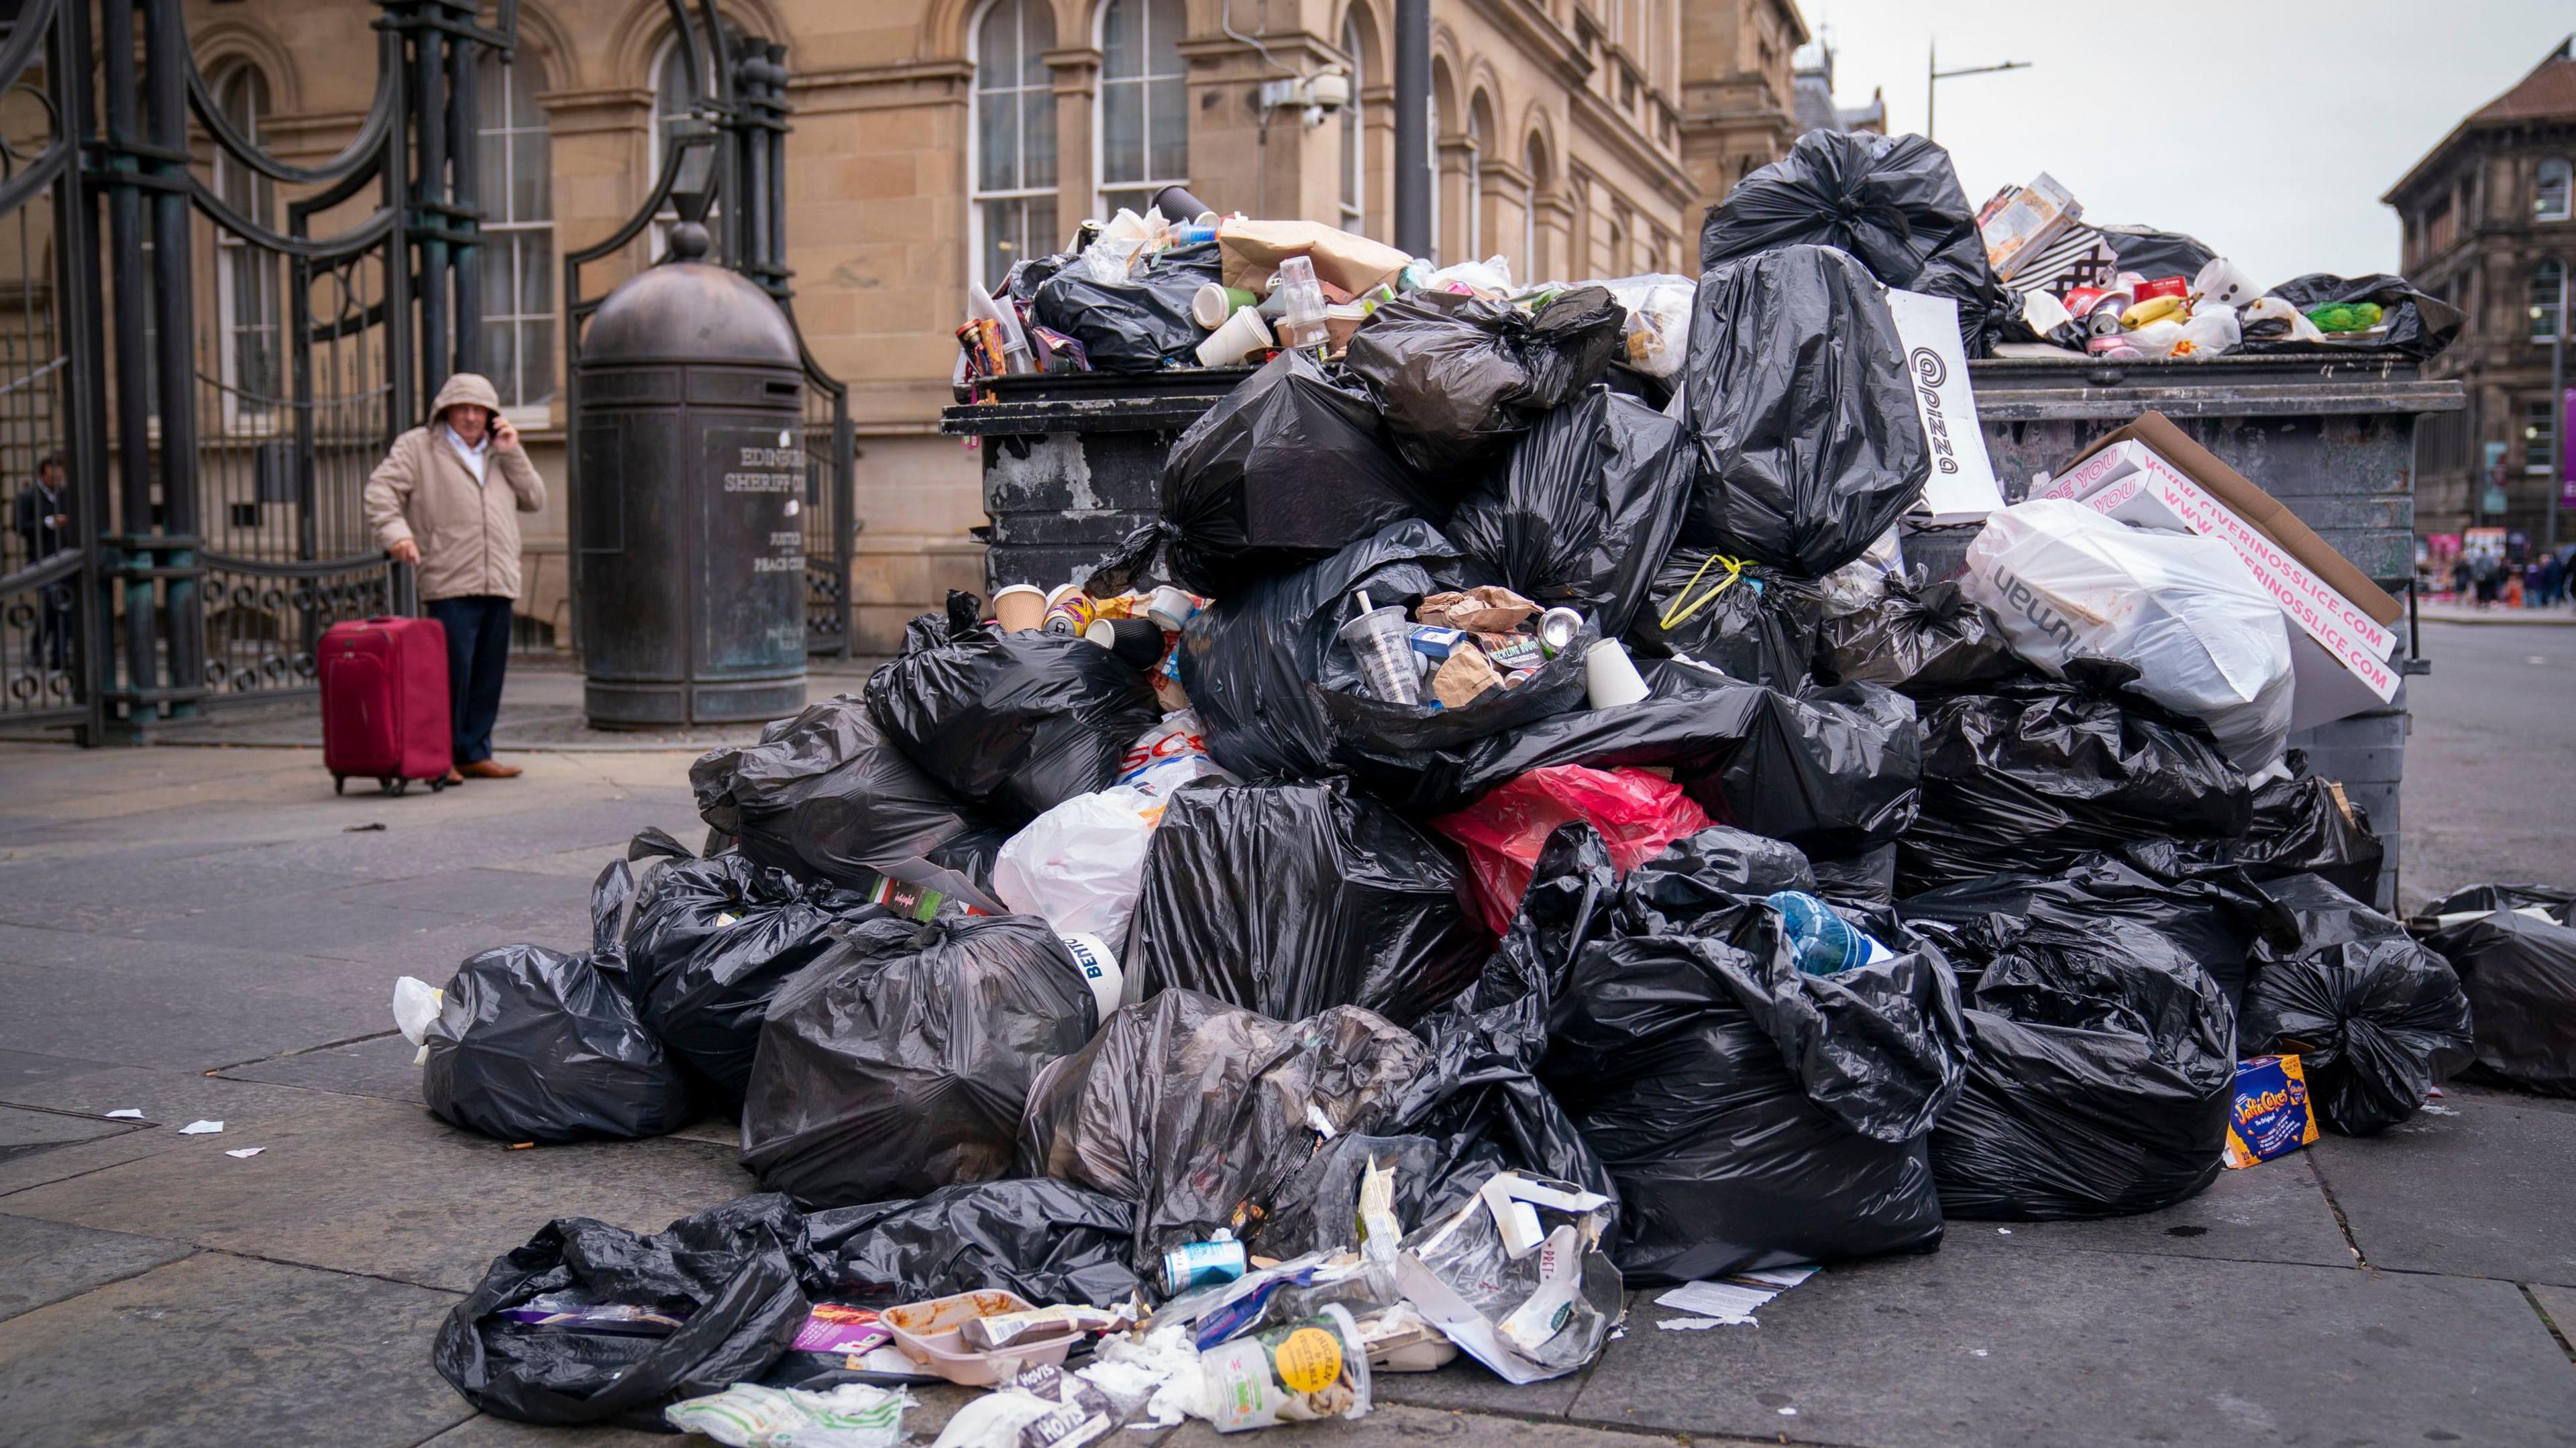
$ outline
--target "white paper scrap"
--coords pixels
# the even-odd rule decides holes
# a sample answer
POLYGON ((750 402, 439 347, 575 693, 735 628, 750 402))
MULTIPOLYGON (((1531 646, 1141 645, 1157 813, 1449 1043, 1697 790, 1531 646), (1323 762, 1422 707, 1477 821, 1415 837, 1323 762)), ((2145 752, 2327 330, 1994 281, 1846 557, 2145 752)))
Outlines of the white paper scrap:
POLYGON ((262 1153, 266 1149, 263 1147, 253 1147, 249 1148, 227 1150, 224 1154, 232 1158, 246 1159, 262 1153))
POLYGON ((1754 1323, 1754 1311, 1782 1292, 1803 1283, 1819 1269, 1809 1266, 1737 1274, 1724 1279, 1695 1281, 1668 1291, 1655 1299, 1657 1305, 1692 1314, 1693 1318, 1658 1323, 1662 1329, 1697 1330, 1696 1323, 1703 1320, 1709 1325, 1733 1325, 1754 1323))
POLYGON ((145 1113, 140 1108, 121 1108, 104 1113, 107 1119, 142 1119, 145 1113))
POLYGON ((179 1129, 179 1135, 220 1134, 224 1129, 224 1122, 220 1120, 196 1120, 179 1129))
MULTIPOLYGON (((1660 1320, 1657 1325, 1661 1331, 1694 1331, 1705 1330, 1724 1325, 1734 1325, 1717 1318, 1705 1317, 1684 1317, 1660 1320)), ((1745 1325, 1759 1325, 1748 1321, 1745 1325)))

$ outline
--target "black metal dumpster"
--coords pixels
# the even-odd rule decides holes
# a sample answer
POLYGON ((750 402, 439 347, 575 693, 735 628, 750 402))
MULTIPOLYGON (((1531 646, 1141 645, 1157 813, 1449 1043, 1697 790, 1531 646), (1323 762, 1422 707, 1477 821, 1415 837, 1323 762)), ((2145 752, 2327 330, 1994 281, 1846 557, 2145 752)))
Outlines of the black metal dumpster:
MULTIPOLYGON (((2267 492, 2391 593, 2411 587, 2413 551, 2413 432, 2418 415, 2464 407, 2460 383, 2422 379, 2415 362, 2390 354, 2311 354, 2120 366, 2082 361, 1979 361, 1970 364, 1983 431, 2009 502, 2021 500, 2032 473, 2060 468, 2094 438, 2150 410, 2160 411, 2267 492)), ((981 438, 988 514, 988 583, 1054 584, 1081 577, 1121 536, 1157 515, 1160 468, 1172 438, 1250 371, 1234 368, 1123 376, 1022 377, 983 383, 992 398, 944 411, 942 431, 981 438)), ((2406 720, 2403 688, 2389 706, 2293 736, 2317 773, 2340 780, 2388 844, 2380 906, 2393 907, 2398 876, 2398 825, 2406 720)), ((1974 528, 1907 530, 1907 559, 1938 574, 1956 573, 1974 528)))
POLYGON ((766 720, 792 715, 804 705, 807 651, 802 506, 806 483, 800 348, 787 317, 758 286, 728 268, 680 261, 651 268, 622 284, 605 299, 588 325, 579 362, 577 432, 582 463, 576 501, 577 581, 586 713, 593 726, 610 728, 766 720))

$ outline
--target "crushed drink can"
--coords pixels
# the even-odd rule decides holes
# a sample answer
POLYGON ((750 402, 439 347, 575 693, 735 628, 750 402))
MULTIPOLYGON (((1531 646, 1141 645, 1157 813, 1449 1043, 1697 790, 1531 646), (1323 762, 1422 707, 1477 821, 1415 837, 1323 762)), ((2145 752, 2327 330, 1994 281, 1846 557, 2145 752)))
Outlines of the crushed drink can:
POLYGON ((1230 1238, 1188 1243, 1163 1254, 1164 1285, 1167 1294, 1175 1296, 1198 1287, 1224 1284, 1241 1278, 1247 1270, 1248 1260, 1243 1244, 1230 1238))
POLYGON ((1047 633, 1067 637, 1080 638, 1091 623, 1099 618, 1098 608, 1088 596, 1078 590, 1061 596, 1050 604, 1045 615, 1044 628, 1047 633))
POLYGON ((1579 611, 1565 606, 1547 609, 1539 618, 1538 635, 1544 650, 1551 656, 1564 652, 1580 634, 1583 624, 1583 617, 1579 611))

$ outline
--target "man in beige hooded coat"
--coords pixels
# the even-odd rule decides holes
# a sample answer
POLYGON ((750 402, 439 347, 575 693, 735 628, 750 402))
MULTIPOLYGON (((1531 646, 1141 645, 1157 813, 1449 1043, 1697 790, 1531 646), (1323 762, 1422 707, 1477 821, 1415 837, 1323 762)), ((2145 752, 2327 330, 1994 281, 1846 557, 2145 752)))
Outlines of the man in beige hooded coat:
POLYGON ((448 379, 435 398, 430 424, 402 433, 364 488, 364 510, 381 546, 397 560, 417 567, 420 596, 446 632, 453 727, 454 764, 448 779, 516 777, 521 769, 491 760, 491 741, 511 638, 512 607, 520 588, 519 514, 536 512, 544 505, 544 483, 521 447, 515 428, 501 415, 494 385, 478 374, 459 373, 448 379))

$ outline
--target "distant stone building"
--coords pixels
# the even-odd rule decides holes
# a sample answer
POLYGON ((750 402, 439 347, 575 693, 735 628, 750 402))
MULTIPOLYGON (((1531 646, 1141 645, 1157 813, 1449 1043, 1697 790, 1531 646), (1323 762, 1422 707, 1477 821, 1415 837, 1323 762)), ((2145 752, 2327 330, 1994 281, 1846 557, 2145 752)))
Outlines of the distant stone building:
MULTIPOLYGON (((938 432, 968 286, 992 284, 1015 257, 1056 250, 1079 224, 1180 181, 1218 208, 1322 220, 1391 239, 1394 124, 1391 0, 720 0, 731 23, 785 46, 792 117, 786 184, 796 312, 820 365, 849 384, 858 437, 859 553, 852 578, 860 649, 890 649, 904 622, 955 586, 981 587, 978 456, 938 432), (1267 87, 1333 69, 1349 77, 1352 105, 1319 113, 1267 87)), ((1806 122, 1792 57, 1810 38, 1793 0, 1436 0, 1434 19, 1435 252, 1443 262, 1502 254, 1524 280, 1693 270, 1702 210, 1746 172, 1780 155, 1806 122)), ((548 478, 562 479, 561 256, 605 238, 649 194, 667 134, 685 121, 684 74, 661 0, 521 0, 516 60, 490 64, 480 84, 487 303, 497 380, 548 478)), ((203 71, 233 120, 295 163, 330 157, 361 127, 375 84, 374 5, 355 0, 184 0, 203 71)), ((528 531, 524 635, 565 637, 561 487, 528 531)), ((276 325, 277 297, 246 284, 219 293, 225 325, 253 338, 276 325)), ((651 258, 658 227, 597 273, 594 294, 651 258)), ((259 206, 292 200, 259 184, 259 206)))
MULTIPOLYGON (((2402 271, 2415 285, 2460 307, 2467 320, 2459 338, 2427 367, 2431 375, 2464 380, 2468 404, 2465 412, 2427 416, 2418 432, 2416 517, 2420 534, 2455 533, 2472 526, 2501 526, 2542 536, 2545 509, 2559 492, 2549 474, 2550 438, 2562 414, 2549 395, 2551 340, 2567 322, 2560 307, 2576 252, 2576 55, 2564 43, 2516 85, 2466 117, 2382 197, 2402 218, 2402 271), (2492 493, 2500 483, 2503 507, 2497 511, 2492 493)), ((2561 517, 2561 538, 2571 539, 2569 518, 2561 517)))
POLYGON ((1841 107, 1836 104, 1834 85, 1834 52, 1829 40, 1819 40, 1796 55, 1793 73, 1794 109, 1799 133, 1820 129, 1886 135, 1886 109, 1882 91, 1874 89, 1870 102, 1856 107, 1841 107))

